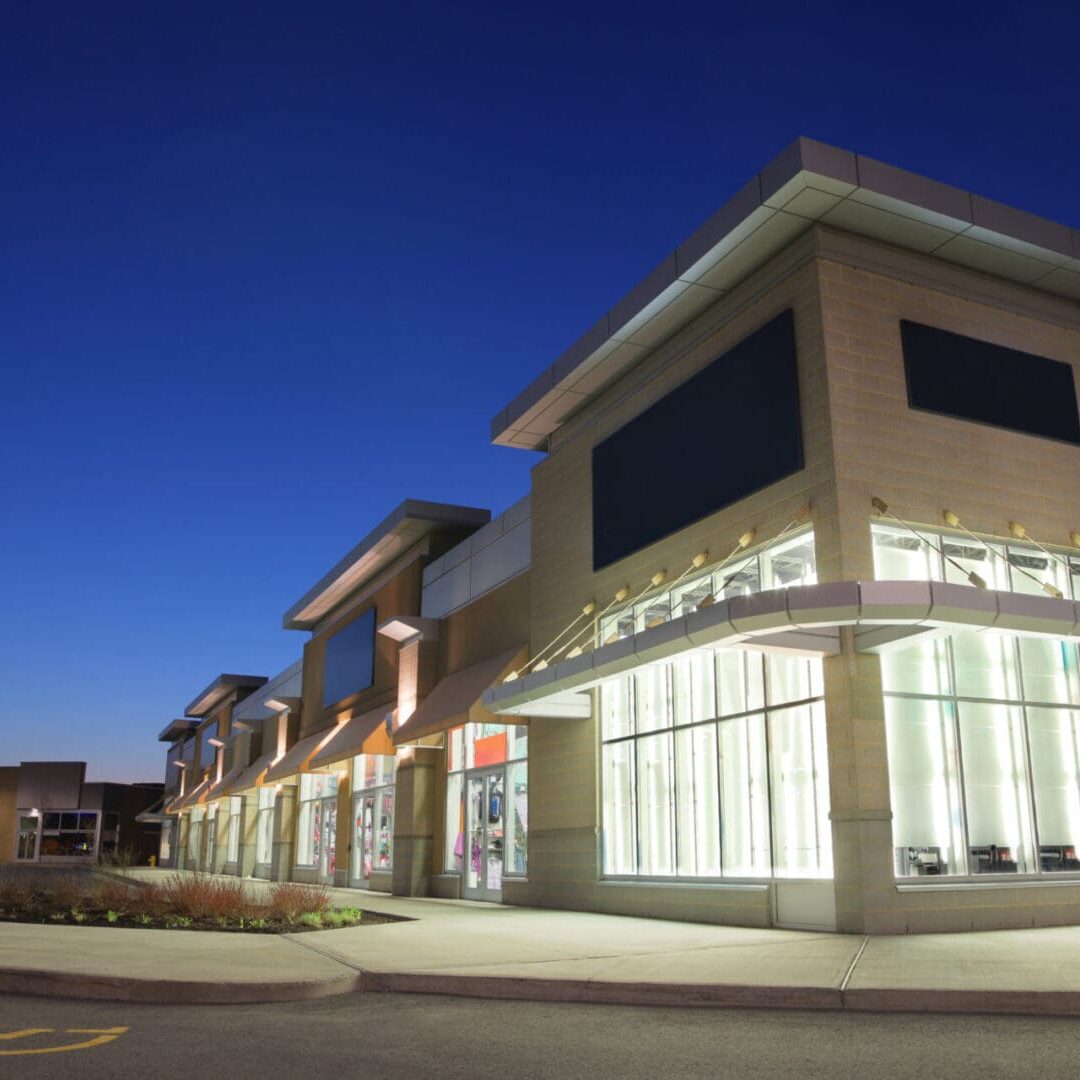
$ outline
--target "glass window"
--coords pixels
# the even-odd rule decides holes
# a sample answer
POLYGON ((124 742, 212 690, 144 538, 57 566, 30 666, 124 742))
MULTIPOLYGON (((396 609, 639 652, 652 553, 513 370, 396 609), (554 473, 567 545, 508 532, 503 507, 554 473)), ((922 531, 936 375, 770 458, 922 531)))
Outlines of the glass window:
POLYGON ((693 724, 716 717, 716 703, 714 667, 710 653, 696 651, 670 665, 672 671, 674 719, 676 725, 693 724))
POLYGON ((618 678, 603 684, 600 691, 601 701, 601 731, 604 740, 613 740, 632 734, 634 730, 634 711, 632 701, 633 682, 628 678, 618 678))
POLYGON ((680 876, 701 877, 715 877, 721 874, 720 804, 718 772, 717 727, 713 723, 676 731, 675 737, 678 821, 678 872, 680 876))
POLYGON ((813 532, 807 532, 785 541, 765 548, 760 555, 762 589, 773 589, 816 583, 816 565, 813 532))
POLYGON ((1027 872, 1035 870, 1028 805, 1027 786, 1023 763, 1021 714, 1019 709, 1001 705, 960 703, 958 717, 968 833, 970 868, 973 873, 998 873, 1027 872))
POLYGON ((890 791, 893 817, 894 859, 897 876, 908 876, 965 873, 965 861, 961 825, 959 776, 951 710, 947 702, 885 697, 887 750, 889 759, 890 791))
POLYGON ((716 652, 716 675, 718 706, 718 715, 722 717, 763 710, 765 704, 763 670, 761 654, 739 649, 723 649, 716 652))
POLYGON ((256 863, 264 865, 270 863, 272 856, 274 813, 276 794, 274 787, 268 786, 258 788, 258 806, 256 848, 256 863))
POLYGON ((41 857, 79 857, 88 858, 94 856, 98 849, 98 811, 62 811, 43 814, 39 853, 41 857))
POLYGON ((1068 710, 1031 708, 1027 712, 1032 779, 1039 846, 1040 869, 1046 873, 1080 869, 1080 783, 1078 725, 1080 714, 1068 710))
POLYGON ((827 823, 827 776, 818 776, 815 740, 824 740, 823 724, 814 724, 814 715, 818 707, 801 706, 771 713, 769 717, 770 741, 769 753, 773 826, 774 862, 779 875, 791 877, 814 877, 831 872, 831 841, 823 823, 827 823), (824 813, 818 803, 819 797, 823 799, 824 813))
POLYGON ((507 772, 507 791, 509 798, 508 818, 510 829, 508 841, 508 855, 504 868, 505 875, 524 875, 527 869, 528 805, 528 768, 526 763, 518 762, 509 766, 507 772))
POLYGON ((639 670, 634 676, 636 711, 636 729, 640 733, 658 730, 671 726, 670 697, 668 679, 668 664, 639 670))
POLYGON ((241 821, 243 801, 240 796, 231 796, 228 801, 227 846, 227 862, 234 863, 238 861, 241 835, 241 821))
POLYGON ((1077 688, 1077 654, 1075 644, 1059 639, 1025 637, 1018 640, 1024 699, 1029 702, 1051 703, 1069 705, 1080 704, 1077 688))
POLYGON ((999 700, 1017 700, 1019 696, 1019 682, 1013 637, 989 630, 979 631, 960 631, 951 635, 954 662, 956 695, 960 697, 988 698, 999 700))
POLYGON ((908 644, 887 650, 880 655, 880 664, 883 689, 887 692, 937 695, 949 694, 951 685, 947 644, 944 638, 928 633, 917 636, 908 644))
POLYGON ((722 852, 722 863, 725 875, 739 877, 769 876, 772 869, 768 805, 769 797, 764 716, 758 715, 724 721, 718 725, 720 757, 722 852))
POLYGON ((985 582, 988 588, 1008 590, 1010 586, 1008 569, 1004 549, 997 545, 985 545, 978 541, 964 538, 957 538, 946 535, 940 538, 944 561, 944 577, 947 582, 963 585, 973 584, 968 574, 975 573, 985 582))
POLYGON ((605 746, 603 750, 604 794, 604 873, 611 875, 632 875, 638 873, 636 836, 637 832, 634 763, 634 742, 622 742, 605 746))
POLYGON ((463 775, 459 772, 447 776, 447 809, 445 823, 445 868, 448 872, 461 873, 464 866, 464 815, 463 792, 463 775))

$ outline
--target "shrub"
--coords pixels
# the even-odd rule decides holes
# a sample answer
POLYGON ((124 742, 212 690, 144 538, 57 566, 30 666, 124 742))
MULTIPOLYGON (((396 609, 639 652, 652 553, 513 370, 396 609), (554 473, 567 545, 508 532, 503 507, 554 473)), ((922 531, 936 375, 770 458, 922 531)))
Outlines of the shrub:
POLYGON ((288 921, 294 921, 306 913, 322 913, 329 909, 331 901, 329 890, 322 886, 280 882, 272 887, 265 903, 267 914, 272 918, 278 918, 288 921))
POLYGON ((175 874, 165 885, 163 891, 166 906, 177 914, 193 917, 210 917, 238 915, 247 911, 252 906, 245 894, 243 884, 238 881, 229 881, 200 874, 184 877, 175 874))

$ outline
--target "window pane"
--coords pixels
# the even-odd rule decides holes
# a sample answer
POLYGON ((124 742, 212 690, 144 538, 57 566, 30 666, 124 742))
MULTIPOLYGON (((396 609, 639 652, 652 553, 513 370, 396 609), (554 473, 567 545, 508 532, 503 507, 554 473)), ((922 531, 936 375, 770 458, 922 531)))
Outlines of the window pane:
POLYGON ((761 715, 721 722, 718 727, 720 759, 722 860, 724 876, 748 877, 768 875, 771 870, 768 831, 767 804, 768 788, 764 739, 764 719, 761 715))
POLYGON ((461 873, 464 865, 464 807, 462 797, 462 773, 448 775, 447 782, 447 801, 445 825, 445 867, 447 871, 461 873))
POLYGON ((639 739, 636 746, 637 763, 638 805, 639 874, 667 876, 674 872, 674 848, 672 832, 673 802, 672 763, 672 739, 669 732, 656 736, 639 739))
POLYGON ((693 652, 671 665, 672 675, 674 719, 676 725, 690 724, 714 718, 716 713, 713 657, 711 653, 693 652))
POLYGON ((603 747, 604 786, 604 873, 611 875, 637 874, 638 870, 636 852, 636 809, 633 743, 625 742, 603 747))
POLYGON ((771 589, 816 583, 814 537, 813 532, 807 532, 766 550, 761 553, 762 589, 771 589))
POLYGON ((818 815, 812 728, 812 711, 808 706, 771 713, 769 717, 770 739, 770 767, 775 871, 778 876, 791 877, 815 876, 819 873, 821 864, 818 840, 818 815))
POLYGON ((941 544, 944 557, 944 569, 945 581, 963 585, 973 584, 967 574, 974 572, 986 582, 987 587, 993 589, 1008 590, 1010 586, 1008 570, 1004 549, 996 545, 982 545, 977 541, 944 536, 941 544))
POLYGON ((1031 833, 1023 759, 1020 709, 1000 705, 980 705, 961 703, 959 707, 959 730, 969 835, 968 840, 972 873, 1028 872, 1035 869, 1032 853, 1031 833))
POLYGON ((1069 588, 1064 569, 1058 561, 1052 559, 1036 549, 1010 546, 1008 550, 1009 567, 1012 591, 1033 595, 1047 595, 1046 590, 1042 587, 1044 583, 1054 586, 1062 592, 1065 596, 1069 596, 1069 588))
POLYGON ((630 678, 624 677, 604 683, 600 688, 601 706, 602 738, 608 740, 622 737, 633 733, 632 684, 630 678))
POLYGON ((311 865, 314 861, 312 843, 312 835, 313 823, 312 816, 314 803, 310 801, 300 803, 299 807, 297 837, 296 856, 295 861, 296 865, 311 865))
POLYGON ((528 797, 528 765, 523 761, 509 766, 507 772, 507 783, 510 800, 509 817, 510 832, 507 861, 504 870, 506 874, 522 875, 527 871, 528 797))
POLYGON ((1018 637, 1025 701, 1070 704, 1080 704, 1077 694, 1077 662, 1076 645, 1065 640, 1018 637))
POLYGON ((890 649, 881 654, 880 663, 883 689, 888 692, 946 695, 950 694, 950 681, 948 671, 948 653, 945 638, 921 635, 907 645, 890 649))
POLYGON ((716 669, 718 714, 720 717, 764 709, 764 690, 762 654, 738 649, 722 649, 716 652, 716 669))
POLYGON ((1013 637, 988 631, 962 631, 954 633, 951 637, 953 651, 957 696, 972 697, 1012 700, 1019 700, 1019 681, 1016 667, 1013 637))
POLYGON ((678 731, 675 736, 678 820, 678 874, 688 876, 711 877, 721 874, 719 799, 716 725, 706 724, 701 726, 678 731))
POLYGON ((950 705, 943 702, 885 698, 885 707, 895 871, 898 876, 965 874, 957 760, 950 705))
POLYGON ((873 525, 872 536, 875 578, 879 580, 940 580, 940 557, 927 544, 906 530, 885 526, 873 525))
POLYGON ((374 861, 375 869, 386 871, 392 870, 394 799, 394 788, 386 787, 379 792, 377 801, 378 823, 378 831, 375 844, 374 861))
POLYGON ((1080 870, 1077 854, 1080 843, 1080 777, 1078 773, 1077 714, 1069 710, 1027 709, 1028 736, 1038 836, 1040 869, 1047 871, 1080 870))
POLYGON ((769 704, 773 705, 808 699, 821 691, 811 684, 811 661, 803 657, 770 653, 765 655, 766 671, 769 704))
POLYGON ((671 726, 671 715, 668 686, 668 667, 664 665, 647 668, 634 675, 637 732, 644 732, 657 730, 671 726))

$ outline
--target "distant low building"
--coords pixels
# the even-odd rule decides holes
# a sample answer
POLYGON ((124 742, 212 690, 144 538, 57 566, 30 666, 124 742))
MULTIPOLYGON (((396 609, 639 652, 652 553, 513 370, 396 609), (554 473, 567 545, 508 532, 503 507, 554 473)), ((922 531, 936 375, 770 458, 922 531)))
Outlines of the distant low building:
POLYGON ((86 762, 23 762, 16 766, 0 767, 0 863, 9 862, 70 865, 92 863, 102 857, 129 857, 134 863, 146 863, 159 849, 160 823, 137 818, 162 800, 163 786, 159 783, 139 783, 85 782, 86 762))

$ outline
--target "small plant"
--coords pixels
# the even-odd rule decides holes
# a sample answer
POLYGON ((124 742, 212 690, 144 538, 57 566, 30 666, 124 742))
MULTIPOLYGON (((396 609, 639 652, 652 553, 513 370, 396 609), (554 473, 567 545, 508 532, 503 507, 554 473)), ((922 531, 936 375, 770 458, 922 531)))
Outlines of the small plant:
POLYGON ((166 927, 171 929, 176 928, 180 929, 192 927, 192 918, 188 916, 175 914, 166 917, 166 927))
POLYGON ((67 913, 62 911, 57 912, 55 911, 49 914, 49 919, 54 922, 66 922, 67 918, 67 913))
POLYGON ((73 921, 80 924, 86 921, 87 917, 86 913, 78 908, 74 907, 70 909, 70 915, 73 921))
POLYGON ((115 924, 119 919, 119 913, 116 911, 111 909, 106 911, 106 920, 111 924, 115 924))
MULTIPOLYGON (((252 930, 265 930, 268 924, 266 918, 257 917, 249 920, 248 924, 248 928, 252 930)), ((241 924, 243 924, 243 920, 241 920, 241 924)))
POLYGON ((150 926, 153 922, 153 917, 144 912, 135 915, 134 919, 136 923, 142 926, 150 926))
POLYGON ((361 909, 354 907, 344 907, 331 910, 322 914, 322 924, 324 928, 338 928, 359 925, 363 917, 361 909))
POLYGON ((323 922, 323 915, 318 912, 305 912, 298 917, 299 924, 313 929, 318 929, 322 928, 323 922))

